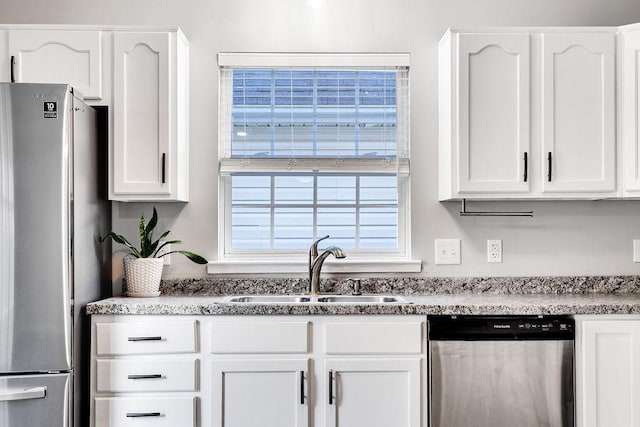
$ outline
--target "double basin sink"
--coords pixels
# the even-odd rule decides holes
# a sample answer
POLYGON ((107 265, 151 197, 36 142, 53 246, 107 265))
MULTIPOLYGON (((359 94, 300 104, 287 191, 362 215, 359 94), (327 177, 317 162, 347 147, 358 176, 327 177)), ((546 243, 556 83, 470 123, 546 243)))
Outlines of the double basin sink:
POLYGON ((233 295, 223 299, 221 302, 226 303, 275 304, 304 303, 325 303, 338 304, 342 303, 361 304, 376 304, 387 303, 406 304, 407 302, 404 298, 394 295, 319 295, 315 296, 307 295, 233 295))

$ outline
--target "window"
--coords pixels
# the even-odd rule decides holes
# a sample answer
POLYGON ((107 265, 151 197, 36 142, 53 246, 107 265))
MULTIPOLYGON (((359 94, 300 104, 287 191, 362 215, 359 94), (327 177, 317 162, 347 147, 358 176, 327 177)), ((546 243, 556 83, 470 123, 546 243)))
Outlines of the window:
POLYGON ((302 262, 312 241, 325 235, 332 236, 328 244, 342 247, 351 259, 408 259, 409 168, 408 143, 409 136, 408 55, 294 55, 276 54, 266 55, 220 54, 220 135, 219 146, 220 168, 220 251, 223 259, 289 259, 298 253, 302 262))

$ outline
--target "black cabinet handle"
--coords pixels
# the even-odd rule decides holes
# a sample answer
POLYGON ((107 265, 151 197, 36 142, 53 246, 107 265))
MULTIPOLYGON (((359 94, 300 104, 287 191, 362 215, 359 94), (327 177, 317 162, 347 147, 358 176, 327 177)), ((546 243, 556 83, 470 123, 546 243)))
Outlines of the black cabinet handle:
POLYGON ((333 372, 331 369, 329 372, 329 388, 328 386, 329 392, 329 405, 332 405, 333 403, 333 372))
POLYGON ((163 375, 159 374, 131 374, 133 375, 128 375, 128 379, 132 380, 145 379, 161 379, 163 375))
POLYGON ((527 182, 528 180, 528 152, 524 152, 524 182, 527 182))
POLYGON ((130 342, 147 341, 161 341, 163 337, 159 336, 144 336, 142 337, 128 337, 128 341, 130 342))
POLYGON ((161 179, 163 185, 164 184, 166 183, 166 153, 162 153, 161 175, 161 179))
POLYGON ((15 56, 12 55, 10 59, 10 80, 13 84, 15 81, 15 71, 14 73, 15 65, 15 56))
POLYGON ((551 182, 552 178, 552 153, 550 152, 548 152, 547 161, 548 159, 548 182, 551 182))
POLYGON ((126 413, 126 417, 130 418, 149 417, 160 417, 162 413, 158 412, 145 412, 141 413, 126 413))
POLYGON ((305 371, 300 371, 300 388, 301 392, 300 397, 300 404, 303 405, 304 405, 305 395, 305 371))

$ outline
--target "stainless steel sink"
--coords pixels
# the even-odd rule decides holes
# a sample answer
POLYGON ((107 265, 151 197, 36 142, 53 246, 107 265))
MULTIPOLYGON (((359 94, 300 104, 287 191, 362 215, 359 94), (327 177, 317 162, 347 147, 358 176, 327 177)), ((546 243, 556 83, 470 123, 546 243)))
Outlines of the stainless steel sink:
POLYGON ((287 303, 307 303, 311 302, 311 297, 299 295, 243 295, 239 296, 230 296, 223 299, 222 302, 229 303, 250 303, 259 304, 272 303, 276 304, 287 303))
POLYGON ((318 302, 331 303, 367 303, 365 304, 374 303, 406 303, 405 299, 401 297, 392 295, 328 295, 317 297, 318 302))
POLYGON ((399 296, 391 295, 321 295, 317 296, 299 295, 232 295, 220 301, 226 303, 272 304, 309 303, 357 304, 372 304, 395 303, 408 303, 405 299, 399 296))

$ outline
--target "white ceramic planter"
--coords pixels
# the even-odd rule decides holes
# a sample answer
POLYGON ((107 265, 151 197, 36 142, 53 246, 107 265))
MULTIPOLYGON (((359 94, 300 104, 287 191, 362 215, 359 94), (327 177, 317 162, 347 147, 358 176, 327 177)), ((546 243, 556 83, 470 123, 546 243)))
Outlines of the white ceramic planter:
POLYGON ((137 296, 141 297, 156 296, 160 294, 159 290, 164 262, 163 258, 137 258, 131 255, 126 255, 123 260, 127 291, 127 296, 137 296))

